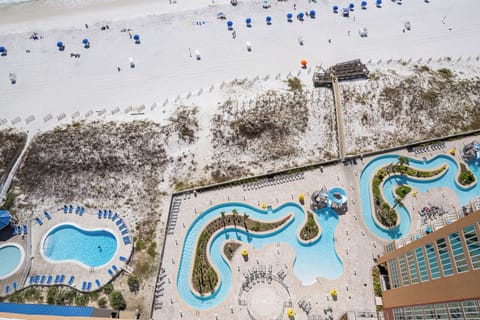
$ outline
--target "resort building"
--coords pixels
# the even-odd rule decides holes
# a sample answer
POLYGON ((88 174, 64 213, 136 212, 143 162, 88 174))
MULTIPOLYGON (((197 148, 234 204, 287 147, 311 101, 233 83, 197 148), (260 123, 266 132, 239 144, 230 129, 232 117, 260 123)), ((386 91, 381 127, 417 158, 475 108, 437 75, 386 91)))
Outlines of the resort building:
POLYGON ((400 247, 397 242, 392 242, 385 247, 385 254, 377 260, 383 276, 382 286, 385 320, 410 319, 480 319, 480 211, 476 211, 436 230, 430 232, 407 244, 400 247))

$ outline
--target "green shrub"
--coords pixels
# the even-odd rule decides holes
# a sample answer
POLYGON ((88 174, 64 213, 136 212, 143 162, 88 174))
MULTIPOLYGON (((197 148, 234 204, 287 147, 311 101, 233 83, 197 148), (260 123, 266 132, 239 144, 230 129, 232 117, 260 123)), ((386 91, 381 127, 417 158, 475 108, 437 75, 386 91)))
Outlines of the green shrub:
POLYGON ((75 299, 75 305, 82 306, 84 306, 88 304, 89 300, 89 296, 84 294, 80 294, 82 295, 78 295, 75 299))
POLYGON ((395 192, 402 200, 410 191, 411 193, 411 187, 410 187, 406 185, 403 185, 399 187, 395 190, 395 192))
POLYGON ((105 297, 101 297, 97 300, 97 304, 99 308, 105 308, 107 305, 107 299, 105 297))
POLYGON ((0 205, 0 210, 10 210, 14 205, 16 197, 16 194, 10 191, 7 194, 4 204, 1 207, 0 205))
POLYGON ((127 282, 130 290, 132 292, 137 292, 139 289, 140 285, 139 281, 137 277, 133 275, 130 275, 128 278, 127 282))
POLYGON ((110 283, 106 284, 103 288, 103 292, 107 295, 109 295, 114 289, 113 285, 110 283))
POLYGON ((287 80, 289 89, 291 91, 301 91, 302 89, 302 84, 300 79, 296 77, 295 77, 287 80))
POLYGON ((11 303, 24 303, 25 301, 25 300, 24 296, 22 292, 17 292, 8 296, 7 301, 11 303))
POLYGON ((110 305, 113 309, 118 310, 125 310, 126 306, 126 303, 124 298, 121 292, 116 290, 113 290, 109 295, 110 305))
POLYGON ((438 73, 446 79, 448 80, 452 78, 453 77, 453 73, 450 69, 444 68, 442 68, 438 70, 438 73))
POLYGON ((156 250, 157 246, 156 242, 152 242, 148 248, 147 250, 147 254, 153 258, 156 254, 156 250))

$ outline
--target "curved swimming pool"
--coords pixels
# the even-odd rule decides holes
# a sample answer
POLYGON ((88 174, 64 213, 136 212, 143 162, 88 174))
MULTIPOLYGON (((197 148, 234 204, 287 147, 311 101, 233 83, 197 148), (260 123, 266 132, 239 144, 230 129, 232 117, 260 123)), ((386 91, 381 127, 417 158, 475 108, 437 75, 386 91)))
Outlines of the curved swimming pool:
POLYGON ((15 243, 8 243, 0 246, 0 279, 5 279, 17 272, 23 262, 25 254, 23 248, 19 245, 15 243))
POLYGON ((42 253, 45 258, 54 262, 76 262, 84 265, 88 267, 99 267, 109 262, 114 256, 118 250, 117 240, 114 234, 107 230, 85 230, 73 224, 59 224, 49 231, 42 241, 42 253))
MULTIPOLYGON (((464 188, 458 185, 456 181, 456 177, 458 170, 458 164, 451 156, 445 155, 438 155, 431 159, 426 161, 409 158, 410 166, 422 170, 430 170, 435 169, 445 164, 448 165, 447 171, 439 176, 429 180, 422 180, 400 175, 393 175, 384 181, 383 192, 387 201, 393 206, 395 197, 394 190, 400 184, 405 184, 417 189, 422 192, 427 192, 429 189, 441 187, 448 187, 454 191, 458 197, 460 205, 468 204, 471 198, 480 194, 480 183, 470 188, 464 188)), ((400 217, 400 225, 392 229, 386 229, 378 225, 373 218, 371 181, 376 171, 380 168, 391 163, 397 163, 399 155, 390 154, 380 156, 374 159, 367 164, 362 171, 360 178, 360 193, 362 204, 362 211, 363 219, 368 228, 379 237, 390 240, 398 239, 408 234, 411 226, 411 219, 410 214, 405 207, 396 207, 400 217)), ((478 180, 479 174, 479 167, 474 163, 469 163, 468 166, 474 173, 478 180)))
POLYGON ((312 243, 306 244, 299 241, 297 235, 305 219, 305 214, 302 208, 294 203, 287 203, 273 210, 262 210, 243 203, 225 203, 210 208, 197 217, 188 230, 184 241, 177 279, 177 288, 180 296, 187 304, 196 309, 207 309, 216 306, 226 298, 232 286, 232 275, 230 267, 221 254, 223 244, 230 239, 235 239, 242 242, 252 244, 255 249, 259 249, 265 245, 280 242, 288 243, 296 252, 296 256, 293 268, 295 274, 304 285, 313 284, 318 276, 330 279, 337 279, 343 271, 343 265, 336 252, 333 238, 338 219, 337 213, 328 207, 315 212, 317 219, 321 226, 322 234, 320 238, 312 243), (259 235, 251 233, 248 234, 242 230, 231 227, 218 232, 211 242, 209 250, 212 263, 219 272, 219 285, 217 289, 212 295, 205 297, 199 296, 192 292, 189 285, 190 281, 190 272, 193 262, 193 257, 196 240, 202 229, 213 219, 219 217, 222 211, 230 212, 234 209, 241 213, 246 213, 253 219, 266 222, 281 219, 292 213, 294 217, 279 229, 259 235))

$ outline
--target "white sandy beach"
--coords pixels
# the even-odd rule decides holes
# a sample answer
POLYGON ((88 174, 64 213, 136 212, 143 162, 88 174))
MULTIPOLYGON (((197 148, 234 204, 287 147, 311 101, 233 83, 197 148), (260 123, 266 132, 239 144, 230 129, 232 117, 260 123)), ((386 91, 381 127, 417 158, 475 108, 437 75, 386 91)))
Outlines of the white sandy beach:
MULTIPOLYGON (((241 2, 235 8, 225 1, 199 2, 179 0, 176 4, 143 1, 133 4, 126 2, 102 2, 80 7, 73 2, 73 7, 66 4, 54 5, 49 2, 17 5, 0 9, 0 44, 8 49, 8 56, 0 58, 0 118, 9 121, 3 126, 13 126, 32 131, 43 130, 58 124, 57 116, 65 112, 67 122, 78 110, 80 119, 90 110, 97 111, 105 108, 107 115, 118 106, 122 110, 131 105, 135 107, 145 104, 147 118, 162 120, 161 110, 173 110, 176 106, 173 102, 177 96, 188 97, 189 91, 194 95, 202 88, 204 96, 211 87, 236 78, 275 77, 279 72, 284 79, 290 71, 295 76, 300 69, 299 61, 305 57, 310 65, 327 65, 359 57, 365 62, 391 58, 466 57, 479 55, 480 24, 472 7, 478 6, 473 0, 447 1, 404 1, 402 6, 386 0, 380 10, 371 1, 367 10, 355 9, 348 19, 332 13, 331 5, 347 6, 350 1, 290 2, 271 2, 271 9, 263 9, 261 1, 241 2), (292 12, 294 2, 299 12, 314 9, 317 13, 317 19, 305 18, 305 22, 286 23, 286 12, 292 12), (226 22, 216 18, 217 12, 224 12, 228 20, 232 20, 237 34, 236 40, 227 30, 226 22), (123 28, 130 28, 141 36, 142 43, 136 46, 126 32, 119 32, 123 28), (368 38, 360 38, 357 31, 361 27, 368 27, 368 38), (11 85, 7 75, 12 72, 17 75, 18 83, 11 85), (35 41, 28 38, 33 31, 38 32, 44 39, 35 41), (402 33, 403 23, 409 20, 413 30, 402 33), (81 42, 84 37, 90 39, 91 49, 84 49, 81 42), (65 52, 60 52, 55 46, 60 39, 66 46, 65 52), (197 48, 201 54, 201 61, 189 56, 189 48, 192 55, 197 48), (128 57, 135 58, 136 67, 131 70, 128 66, 128 57), (253 28, 247 28, 244 21, 247 16, 253 19, 253 28), (273 25, 267 26, 264 19, 268 15, 272 16, 273 25), (252 42, 253 52, 246 51, 246 41, 252 42), (50 113, 54 118, 45 124, 43 118, 50 113), (79 59, 69 57, 71 52, 82 54, 79 59), (31 115, 37 119, 27 124, 25 120, 31 115), (303 37, 305 46, 299 46, 297 39, 303 37), (155 101, 159 105, 150 113, 150 107, 155 101), (101 31, 99 27, 109 24, 109 30, 101 31), (199 26, 196 21, 206 22, 199 26)), ((222 99, 217 90, 207 96, 202 111, 222 99)), ((309 87, 311 75, 307 70, 301 70, 300 77, 309 87)), ((116 118, 131 118, 122 112, 116 118)))

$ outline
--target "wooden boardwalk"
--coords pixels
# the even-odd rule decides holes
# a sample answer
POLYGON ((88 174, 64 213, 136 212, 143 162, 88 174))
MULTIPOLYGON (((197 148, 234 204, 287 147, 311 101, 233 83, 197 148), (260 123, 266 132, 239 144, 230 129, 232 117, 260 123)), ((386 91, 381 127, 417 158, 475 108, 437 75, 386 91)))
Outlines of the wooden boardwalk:
POLYGON ((339 89, 338 84, 338 80, 336 76, 332 75, 332 88, 334 95, 334 100, 336 112, 337 135, 338 144, 339 152, 339 157, 342 162, 345 158, 345 150, 344 141, 343 124, 342 111, 341 107, 339 89))

